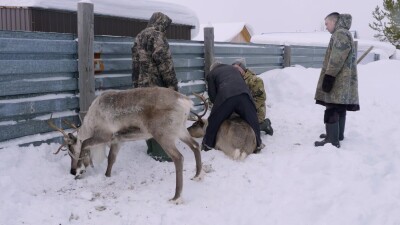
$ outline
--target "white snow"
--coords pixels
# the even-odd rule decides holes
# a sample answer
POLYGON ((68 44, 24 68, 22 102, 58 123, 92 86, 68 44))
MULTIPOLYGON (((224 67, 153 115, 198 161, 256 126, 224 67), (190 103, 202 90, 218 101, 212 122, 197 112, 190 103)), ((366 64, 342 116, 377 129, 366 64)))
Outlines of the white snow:
POLYGON ((243 22, 236 22, 234 23, 216 23, 200 24, 200 26, 199 33, 191 40, 199 41, 203 41, 204 39, 204 28, 207 27, 213 27, 214 29, 214 41, 219 42, 229 42, 245 28, 247 28, 251 35, 253 33, 252 29, 250 25, 243 22))
POLYGON ((234 225, 245 224, 308 224, 395 225, 400 223, 400 132, 399 75, 400 60, 382 60, 363 65, 358 65, 361 112, 348 112, 344 142, 339 149, 329 145, 317 148, 312 145, 324 131, 323 117, 324 107, 314 104, 314 93, 320 69, 307 69, 299 66, 269 71, 260 75, 265 82, 268 100, 267 115, 271 120, 274 131, 274 136, 261 136, 267 147, 259 154, 250 156, 243 161, 232 161, 219 151, 202 152, 202 159, 206 173, 203 181, 197 182, 190 180, 195 170, 194 156, 188 147, 178 142, 178 147, 185 158, 183 175, 184 183, 182 196, 184 201, 183 205, 174 205, 168 202, 175 189, 175 171, 173 163, 162 163, 152 160, 146 153, 146 145, 144 141, 131 142, 123 145, 113 169, 112 177, 105 178, 106 161, 89 169, 84 179, 76 180, 69 174, 70 158, 63 152, 57 155, 52 154, 58 148, 57 144, 23 147, 16 147, 17 142, 0 143, 0 224, 168 224, 230 224, 234 225))
POLYGON ((94 3, 94 12, 99 14, 141 19, 148 20, 154 12, 162 12, 169 16, 172 19, 173 23, 191 25, 196 27, 192 30, 192 36, 196 35, 198 31, 199 21, 195 12, 189 8, 179 4, 163 2, 162 1, 144 0, 120 0, 116 1, 104 0, 78 1, 80 0, 11 0, 0 0, 0 6, 23 7, 34 7, 65 10, 73 11, 77 11, 77 5, 79 2, 90 3, 94 3))
POLYGON ((399 59, 400 61, 400 49, 396 49, 396 53, 392 56, 392 59, 399 59))
POLYGON ((88 3, 92 4, 94 3, 90 0, 79 0, 79 3, 88 3))

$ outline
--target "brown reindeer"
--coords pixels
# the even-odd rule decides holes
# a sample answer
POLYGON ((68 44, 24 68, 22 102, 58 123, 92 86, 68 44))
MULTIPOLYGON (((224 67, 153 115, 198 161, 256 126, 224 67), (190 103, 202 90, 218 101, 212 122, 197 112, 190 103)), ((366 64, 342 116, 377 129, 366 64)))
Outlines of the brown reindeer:
MULTIPOLYGON (((235 160, 243 159, 247 157, 248 155, 253 153, 256 148, 256 139, 255 134, 253 130, 248 123, 236 115, 232 115, 229 119, 225 120, 221 125, 217 134, 216 141, 215 149, 223 151, 226 155, 235 160)), ((191 125, 188 129, 191 136, 197 138, 203 137, 205 134, 206 128, 208 124, 207 120, 202 118, 206 113, 208 109, 208 104, 204 97, 200 95, 194 93, 194 95, 201 99, 204 103, 205 109, 201 116, 192 112, 197 118, 196 122, 191 125)))
POLYGON ((111 171, 120 147, 120 142, 148 139, 152 137, 157 141, 172 159, 175 165, 176 175, 176 185, 175 194, 171 201, 177 204, 181 201, 180 196, 182 191, 183 181, 182 173, 183 167, 183 156, 176 147, 175 142, 178 139, 188 145, 194 153, 196 162, 196 173, 193 179, 200 180, 203 174, 199 144, 191 137, 186 128, 185 123, 187 119, 193 103, 188 97, 170 89, 158 87, 153 87, 149 88, 139 88, 122 91, 108 91, 97 97, 92 103, 76 136, 71 133, 66 133, 61 129, 55 126, 51 120, 48 121, 49 125, 63 134, 64 138, 64 144, 58 149, 56 153, 63 147, 67 146, 68 153, 71 157, 71 173, 78 178, 85 172, 85 168, 91 163, 90 155, 96 154, 96 151, 91 152, 90 149, 99 149, 94 146, 106 145, 110 146, 106 176, 111 176, 111 171))

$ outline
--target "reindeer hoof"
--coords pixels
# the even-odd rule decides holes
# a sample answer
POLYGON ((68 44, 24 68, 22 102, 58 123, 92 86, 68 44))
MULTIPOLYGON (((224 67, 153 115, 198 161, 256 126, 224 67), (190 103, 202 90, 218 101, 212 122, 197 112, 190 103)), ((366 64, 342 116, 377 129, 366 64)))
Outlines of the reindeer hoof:
POLYGON ((198 175, 196 175, 192 178, 191 179, 191 180, 198 181, 202 181, 204 178, 205 173, 203 169, 202 169, 198 175))
POLYGON ((177 199, 174 198, 169 200, 170 203, 177 205, 183 204, 184 203, 182 198, 180 197, 176 198, 177 199))

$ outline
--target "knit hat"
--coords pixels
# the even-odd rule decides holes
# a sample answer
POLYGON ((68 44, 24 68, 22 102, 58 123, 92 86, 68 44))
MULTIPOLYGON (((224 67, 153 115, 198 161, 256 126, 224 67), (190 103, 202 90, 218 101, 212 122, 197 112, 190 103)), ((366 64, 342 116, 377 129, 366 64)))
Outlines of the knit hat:
POLYGON ((246 63, 245 58, 241 58, 236 60, 231 64, 233 65, 237 65, 245 71, 246 71, 246 63))

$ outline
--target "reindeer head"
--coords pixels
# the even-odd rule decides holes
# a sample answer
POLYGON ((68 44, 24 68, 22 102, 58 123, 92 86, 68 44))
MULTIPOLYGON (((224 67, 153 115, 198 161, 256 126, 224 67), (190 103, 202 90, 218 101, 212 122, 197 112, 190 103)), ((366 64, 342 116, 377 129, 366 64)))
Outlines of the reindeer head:
POLYGON ((190 112, 193 114, 198 118, 192 121, 195 121, 191 126, 187 128, 189 133, 192 137, 199 138, 204 136, 205 135, 205 131, 208 124, 208 123, 207 119, 204 119, 202 118, 206 113, 208 109, 208 104, 204 96, 198 95, 200 94, 193 93, 193 94, 204 102, 204 105, 205 109, 201 116, 193 112, 190 112))
POLYGON ((59 154, 60 150, 69 152, 67 153, 71 158, 71 166, 70 173, 78 178, 85 172, 84 168, 90 164, 90 159, 89 155, 90 155, 88 151, 81 151, 81 141, 78 140, 78 135, 74 135, 73 133, 78 132, 79 128, 73 124, 65 120, 62 121, 75 130, 71 133, 66 133, 63 129, 56 126, 53 121, 51 116, 49 120, 47 120, 48 125, 55 130, 60 131, 63 135, 63 143, 54 154, 59 154), (79 167, 79 172, 77 175, 77 170, 79 167))

